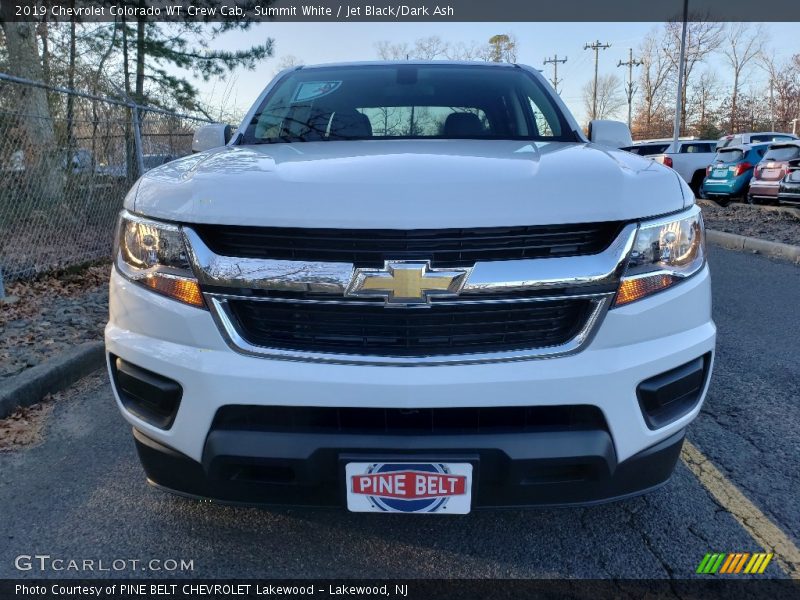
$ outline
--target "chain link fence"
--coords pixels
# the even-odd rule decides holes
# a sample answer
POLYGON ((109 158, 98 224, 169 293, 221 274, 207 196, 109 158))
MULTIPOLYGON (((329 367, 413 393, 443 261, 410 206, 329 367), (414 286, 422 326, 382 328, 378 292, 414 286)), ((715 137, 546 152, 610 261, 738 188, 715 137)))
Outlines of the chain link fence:
POLYGON ((2 282, 28 278, 44 272, 110 257, 116 220, 126 193, 141 173, 190 153, 194 130, 208 120, 27 81, 0 73, 0 298, 2 294, 2 282))

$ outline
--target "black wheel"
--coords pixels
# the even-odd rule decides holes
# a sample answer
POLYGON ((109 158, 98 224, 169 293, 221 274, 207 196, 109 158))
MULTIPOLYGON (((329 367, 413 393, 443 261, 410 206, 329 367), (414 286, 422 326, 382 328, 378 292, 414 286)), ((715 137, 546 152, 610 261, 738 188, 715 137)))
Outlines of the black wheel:
POLYGON ((728 207, 731 202, 731 198, 729 197, 714 197, 713 199, 719 206, 724 207, 728 207))
POLYGON ((746 203, 750 205, 755 205, 759 203, 756 200, 752 195, 748 194, 745 196, 746 202, 746 203))

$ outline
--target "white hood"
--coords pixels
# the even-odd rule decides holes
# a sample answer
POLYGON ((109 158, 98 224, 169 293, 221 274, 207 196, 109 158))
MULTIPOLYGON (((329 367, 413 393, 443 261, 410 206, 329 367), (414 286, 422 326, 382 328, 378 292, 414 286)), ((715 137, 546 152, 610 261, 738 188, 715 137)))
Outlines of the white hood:
POLYGON ((379 140, 296 143, 225 147, 178 160, 148 172, 126 200, 126 208, 142 215, 181 222, 339 228, 440 228, 552 224, 636 219, 677 211, 691 201, 674 172, 650 160, 629 153, 587 143, 538 143, 498 140, 379 140))

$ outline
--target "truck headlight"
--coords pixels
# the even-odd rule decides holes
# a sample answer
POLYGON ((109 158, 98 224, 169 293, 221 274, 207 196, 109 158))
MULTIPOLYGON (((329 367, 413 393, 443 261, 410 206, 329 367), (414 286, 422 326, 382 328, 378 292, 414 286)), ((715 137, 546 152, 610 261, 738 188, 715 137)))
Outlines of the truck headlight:
POLYGON ((614 306, 621 306, 640 299, 670 287, 698 272, 705 263, 705 232, 700 208, 695 205, 686 211, 674 216, 643 222, 638 230, 615 301, 614 306))
POLYGON ((206 307, 198 284, 190 266, 182 232, 178 226, 147 219, 122 211, 115 246, 116 265, 119 272, 129 280, 143 285, 157 292, 187 304, 198 307, 206 307))

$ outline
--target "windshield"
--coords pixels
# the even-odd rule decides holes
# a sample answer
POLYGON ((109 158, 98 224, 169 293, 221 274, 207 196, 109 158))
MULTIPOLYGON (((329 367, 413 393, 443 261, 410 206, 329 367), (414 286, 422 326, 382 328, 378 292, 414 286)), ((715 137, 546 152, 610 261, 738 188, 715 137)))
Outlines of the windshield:
POLYGON ((744 151, 737 149, 731 149, 725 150, 718 151, 716 155, 714 160, 717 162, 724 162, 724 163, 740 161, 744 156, 744 151))
POLYGON ((577 137, 544 88, 524 69, 481 66, 397 64, 301 69, 285 75, 261 104, 245 132, 243 144, 368 139, 512 139, 546 141, 576 141, 577 137))
POLYGON ((773 134, 760 134, 758 135, 752 135, 750 139, 751 143, 770 141, 779 141, 795 139, 792 137, 787 135, 773 134))
POLYGON ((800 157, 800 147, 796 146, 784 146, 782 147, 775 147, 768 150, 764 157, 764 161, 786 161, 800 157))

